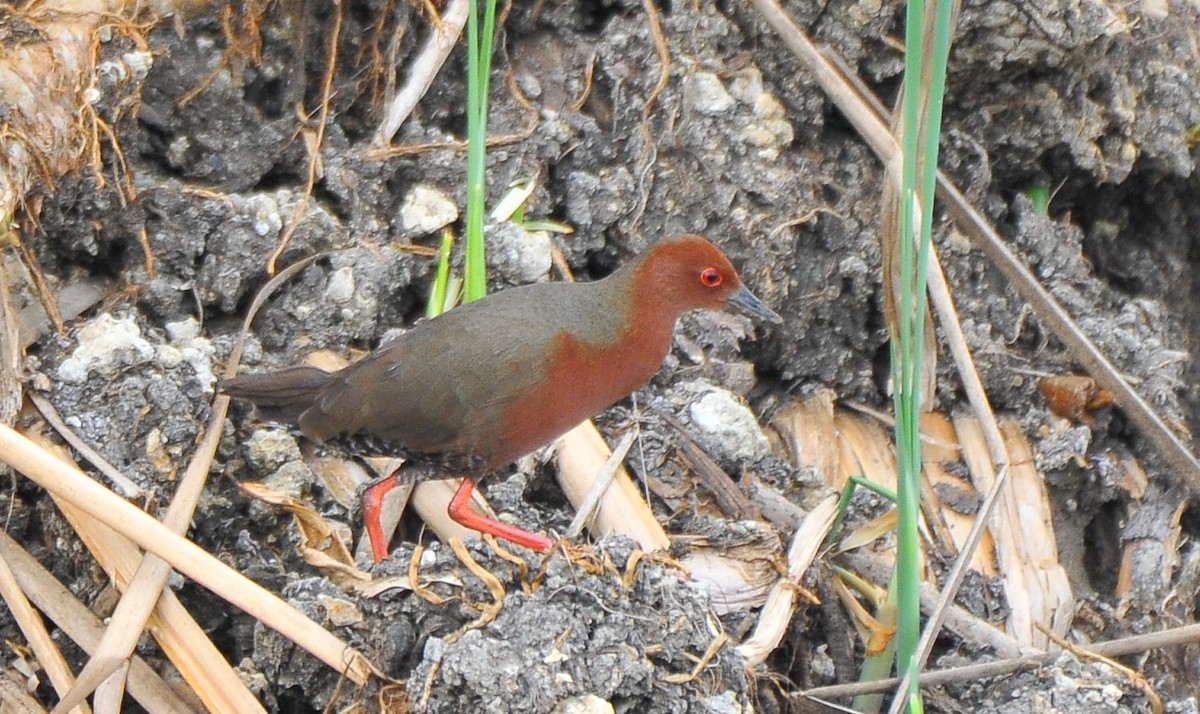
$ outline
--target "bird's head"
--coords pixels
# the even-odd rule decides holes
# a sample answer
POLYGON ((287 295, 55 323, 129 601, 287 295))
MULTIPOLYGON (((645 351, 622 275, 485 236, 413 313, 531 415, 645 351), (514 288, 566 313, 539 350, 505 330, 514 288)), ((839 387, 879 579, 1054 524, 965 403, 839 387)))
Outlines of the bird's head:
POLYGON ((783 319, 771 310, 744 285, 728 257, 715 245, 705 238, 694 235, 685 235, 655 244, 647 253, 635 275, 639 288, 661 305, 678 313, 696 308, 715 309, 734 307, 752 316, 778 323, 783 319))

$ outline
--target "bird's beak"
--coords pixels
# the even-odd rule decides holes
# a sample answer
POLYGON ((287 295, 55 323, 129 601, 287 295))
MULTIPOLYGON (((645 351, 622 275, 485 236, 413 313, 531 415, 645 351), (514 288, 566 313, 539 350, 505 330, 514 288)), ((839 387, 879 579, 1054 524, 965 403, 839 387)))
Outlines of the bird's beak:
POLYGON ((751 316, 756 317, 777 324, 784 322, 782 317, 768 307, 743 284, 738 290, 730 295, 727 300, 728 304, 751 316))

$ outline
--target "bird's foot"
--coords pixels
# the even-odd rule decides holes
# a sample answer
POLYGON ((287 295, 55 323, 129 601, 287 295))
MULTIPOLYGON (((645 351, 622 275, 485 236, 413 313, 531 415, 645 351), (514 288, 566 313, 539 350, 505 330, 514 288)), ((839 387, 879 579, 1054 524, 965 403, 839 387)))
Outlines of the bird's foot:
POLYGON ((382 522, 382 508, 384 496, 399 484, 398 470, 390 475, 372 482, 362 492, 361 503, 363 518, 375 563, 381 562, 388 554, 388 540, 384 534, 382 522))
POLYGON ((472 477, 464 477, 461 484, 447 508, 447 512, 451 519, 470 529, 502 539, 538 552, 545 552, 554 546, 555 541, 544 535, 530 532, 482 515, 470 508, 470 499, 475 487, 472 477))

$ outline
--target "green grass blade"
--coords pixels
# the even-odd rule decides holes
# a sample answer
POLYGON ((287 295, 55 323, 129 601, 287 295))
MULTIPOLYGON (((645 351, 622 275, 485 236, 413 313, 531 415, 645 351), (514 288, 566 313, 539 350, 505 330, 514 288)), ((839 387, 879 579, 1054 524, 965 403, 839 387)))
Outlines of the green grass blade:
MULTIPOLYGON (((926 7, 924 0, 910 0, 907 10, 904 93, 902 99, 902 183, 900 193, 900 254, 901 290, 897 335, 893 335, 892 354, 898 471, 896 597, 897 610, 896 667, 902 676, 915 667, 920 631, 919 590, 920 586, 919 539, 921 453, 920 448, 920 397, 925 309, 924 302, 929 261, 940 130, 953 6, 949 0, 934 0, 933 39, 928 53, 924 34, 926 7), (926 57, 930 62, 928 69, 924 65, 926 57)), ((913 687, 904 695, 909 711, 923 710, 915 677, 913 687)))
POLYGON ((1051 197, 1049 187, 1043 184, 1031 184, 1025 188, 1024 192, 1033 204, 1035 209, 1038 214, 1044 217, 1048 216, 1051 197))
POLYGON ((426 318, 432 318, 441 314, 446 307, 446 298, 450 281, 450 258, 453 245, 453 233, 448 229, 444 229, 441 243, 437 258, 437 266, 434 281, 432 285, 426 307, 426 318))
POLYGON ((486 144, 488 97, 492 49, 495 31, 495 0, 485 0, 484 15, 481 29, 478 0, 471 0, 468 13, 467 31, 468 49, 468 86, 467 109, 468 139, 466 249, 464 268, 465 289, 464 300, 469 301, 483 297, 487 292, 484 238, 484 223, 486 192, 486 144))

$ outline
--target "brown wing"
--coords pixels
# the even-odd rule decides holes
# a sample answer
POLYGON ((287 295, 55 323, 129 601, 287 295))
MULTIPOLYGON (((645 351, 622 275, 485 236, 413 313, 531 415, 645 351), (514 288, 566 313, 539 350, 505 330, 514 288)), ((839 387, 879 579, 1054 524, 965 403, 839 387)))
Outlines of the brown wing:
POLYGON ((338 373, 300 420, 301 429, 314 438, 327 439, 346 433, 366 433, 392 441, 418 452, 468 454, 488 459, 495 449, 504 410, 515 400, 533 391, 543 379, 545 356, 555 335, 565 329, 573 285, 545 284, 509 290, 456 309, 440 317, 418 325, 394 341, 338 373), (531 314, 531 304, 545 306, 539 314, 531 314))

